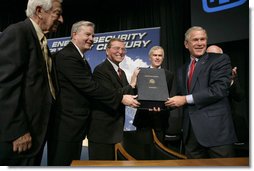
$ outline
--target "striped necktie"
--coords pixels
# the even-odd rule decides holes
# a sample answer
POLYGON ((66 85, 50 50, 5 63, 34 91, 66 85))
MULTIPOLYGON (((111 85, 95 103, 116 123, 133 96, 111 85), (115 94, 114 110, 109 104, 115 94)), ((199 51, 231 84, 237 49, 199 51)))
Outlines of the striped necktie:
POLYGON ((48 51, 47 40, 45 36, 43 36, 43 38, 41 40, 42 46, 42 50, 44 58, 46 65, 47 71, 48 81, 51 94, 54 99, 56 99, 55 94, 55 89, 52 82, 51 75, 52 65, 52 61, 48 54, 48 51))

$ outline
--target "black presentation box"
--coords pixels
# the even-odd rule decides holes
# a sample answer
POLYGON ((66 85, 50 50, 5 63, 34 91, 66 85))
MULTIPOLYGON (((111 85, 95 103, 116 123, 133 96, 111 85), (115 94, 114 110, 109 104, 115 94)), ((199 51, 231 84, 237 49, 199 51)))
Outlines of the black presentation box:
POLYGON ((142 109, 150 109, 154 107, 161 107, 159 108, 164 109, 166 108, 164 104, 167 99, 169 96, 166 79, 165 73, 164 69, 146 68, 141 68, 137 79, 138 100, 141 104, 139 108, 142 109))

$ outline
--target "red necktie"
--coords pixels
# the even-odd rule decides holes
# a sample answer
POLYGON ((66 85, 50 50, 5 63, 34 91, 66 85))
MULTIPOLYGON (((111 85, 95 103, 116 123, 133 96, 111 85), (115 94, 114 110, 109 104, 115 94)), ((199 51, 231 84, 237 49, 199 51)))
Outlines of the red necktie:
POLYGON ((122 74, 122 70, 119 66, 118 71, 118 75, 121 80, 122 74))
POLYGON ((197 60, 193 59, 192 60, 189 70, 188 82, 187 83, 188 92, 190 92, 190 88, 193 74, 194 72, 196 61, 197 60))

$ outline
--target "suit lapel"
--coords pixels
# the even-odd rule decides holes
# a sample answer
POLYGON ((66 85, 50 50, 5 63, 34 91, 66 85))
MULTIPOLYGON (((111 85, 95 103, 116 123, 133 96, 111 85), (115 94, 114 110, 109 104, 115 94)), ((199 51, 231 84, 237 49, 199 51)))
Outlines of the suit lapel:
POLYGON ((194 88, 199 74, 203 69, 207 61, 208 57, 207 53, 206 53, 201 57, 200 58, 196 64, 192 79, 190 90, 191 93, 193 89, 194 88))
POLYGON ((85 60, 85 56, 84 54, 83 62, 84 62, 86 67, 88 68, 91 73, 92 73, 92 71, 90 65, 86 59, 85 60))
POLYGON ((122 71, 122 75, 121 82, 122 86, 125 86, 129 84, 125 73, 123 69, 122 71))
POLYGON ((188 75, 188 71, 189 67, 188 69, 189 65, 188 64, 190 63, 186 63, 184 69, 183 67, 183 72, 182 77, 183 75, 182 80, 184 80, 185 85, 184 83, 185 87, 184 85, 185 89, 184 87, 184 91, 187 95, 188 91, 187 87, 188 75))
MULTIPOLYGON (((111 63, 106 59, 105 58, 105 63, 107 67, 108 67, 113 76, 117 81, 119 83, 120 83, 121 86, 123 86, 122 80, 119 78, 118 74, 115 70, 111 63)), ((123 78, 124 78, 124 74, 125 75, 123 70, 122 77, 123 78)))
MULTIPOLYGON (((42 69, 44 77, 47 81, 48 79, 47 72, 46 63, 44 59, 41 47, 39 38, 38 37, 35 29, 32 23, 28 17, 27 19, 24 20, 26 21, 24 21, 27 27, 29 27, 29 28, 32 33, 36 48, 38 52, 38 57, 37 55, 39 62, 40 60, 41 65, 43 69, 43 71, 42 69)), ((51 56, 51 54, 48 48, 48 54, 50 58, 51 56)))
MULTIPOLYGON (((47 75, 46 66, 42 51, 39 38, 38 37, 35 29, 32 23, 28 17, 24 22, 26 23, 26 24, 30 29, 32 33, 34 39, 35 45, 39 52, 38 53, 39 61, 41 61, 41 63, 44 69, 45 75, 47 75)), ((50 52, 49 55, 50 57, 50 52)))
POLYGON ((86 59, 84 54, 83 53, 84 56, 82 57, 74 44, 70 41, 68 45, 66 46, 69 47, 74 50, 76 54, 74 56, 78 58, 83 64, 84 62, 85 67, 88 68, 89 73, 92 74, 92 71, 90 66, 87 60, 86 59))

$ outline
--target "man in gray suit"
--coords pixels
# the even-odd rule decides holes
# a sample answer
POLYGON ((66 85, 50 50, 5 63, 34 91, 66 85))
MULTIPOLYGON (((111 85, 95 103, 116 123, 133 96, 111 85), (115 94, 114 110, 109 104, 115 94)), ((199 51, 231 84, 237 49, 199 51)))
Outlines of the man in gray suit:
POLYGON ((180 68, 178 72, 178 81, 177 83, 179 96, 175 96, 168 99, 165 104, 166 106, 175 107, 179 107, 183 106, 184 117, 183 124, 183 135, 185 146, 185 151, 188 158, 209 158, 232 157, 234 156, 233 143, 237 141, 228 99, 228 92, 230 84, 231 70, 231 63, 229 57, 225 54, 206 53, 207 43, 207 33, 203 28, 194 26, 187 30, 185 34, 185 46, 189 51, 192 65, 189 63, 180 68), (192 79, 190 79, 190 75, 192 75, 192 79))

